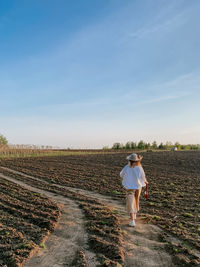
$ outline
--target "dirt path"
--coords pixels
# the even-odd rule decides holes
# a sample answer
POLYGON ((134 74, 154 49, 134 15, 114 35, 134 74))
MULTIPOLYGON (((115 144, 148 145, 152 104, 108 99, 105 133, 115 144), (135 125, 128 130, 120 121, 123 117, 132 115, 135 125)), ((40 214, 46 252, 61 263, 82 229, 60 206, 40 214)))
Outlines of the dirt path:
POLYGON ((159 237, 162 232, 160 228, 154 225, 146 224, 138 217, 136 221, 136 227, 134 228, 128 226, 127 216, 124 205, 120 201, 114 200, 110 197, 89 191, 81 189, 66 187, 68 190, 92 197, 99 200, 103 203, 111 208, 114 208, 120 219, 121 227, 123 232, 124 240, 124 247, 126 252, 124 266, 131 267, 162 267, 171 267, 175 266, 172 262, 171 256, 166 252, 164 248, 164 243, 160 242, 159 237))
POLYGON ((96 266, 97 263, 95 254, 87 250, 87 234, 84 230, 84 217, 81 210, 76 202, 69 199, 60 195, 56 195, 50 192, 36 188, 16 179, 6 176, 0 173, 0 178, 2 178, 18 184, 31 191, 39 193, 45 195, 59 204, 61 211, 61 216, 59 220, 58 224, 55 230, 46 240, 44 244, 44 248, 38 248, 35 252, 32 258, 28 259, 23 266, 26 267, 50 267, 71 266, 77 252, 81 250, 84 251, 88 265, 91 267, 96 266))
MULTIPOLYGON (((135 267, 139 266, 146 267, 171 267, 176 266, 172 263, 172 259, 170 255, 166 253, 163 243, 159 241, 159 237, 162 232, 162 230, 156 226, 144 223, 140 218, 136 219, 136 228, 129 227, 127 217, 124 206, 121 202, 112 199, 111 197, 102 195, 97 193, 80 189, 55 185, 59 187, 63 187, 69 190, 100 200, 101 202, 115 210, 120 219, 121 227, 123 233, 125 253, 125 259, 124 266, 129 267, 135 267)), ((87 239, 86 234, 83 229, 83 216, 76 204, 72 201, 61 196, 56 196, 53 194, 30 186, 18 180, 0 174, 1 177, 17 183, 25 187, 30 190, 37 190, 36 192, 43 193, 58 202, 64 204, 66 211, 62 217, 63 221, 61 220, 59 224, 61 228, 65 232, 59 233, 59 228, 49 237, 46 243, 46 250, 41 253, 45 258, 45 253, 50 256, 53 255, 52 259, 58 257, 60 259, 60 265, 43 265, 37 265, 37 257, 41 257, 41 255, 35 256, 26 263, 25 267, 42 266, 71 266, 63 263, 66 262, 66 254, 67 256, 67 262, 74 257, 74 250, 80 249, 80 246, 77 246, 77 242, 84 246, 84 242, 87 239), (58 239, 58 235, 62 237, 64 234, 66 243, 66 247, 62 253, 62 251, 64 246, 60 246, 58 239), (57 230, 58 234, 55 238, 54 236, 57 230), (71 220, 72 225, 69 225, 71 220)), ((23 176, 28 178, 40 180, 40 179, 6 168, 3 169, 23 176)), ((91 267, 97 266, 96 264, 94 256, 89 256, 89 252, 86 253, 91 267)), ((43 262, 46 264, 45 259, 43 262)))

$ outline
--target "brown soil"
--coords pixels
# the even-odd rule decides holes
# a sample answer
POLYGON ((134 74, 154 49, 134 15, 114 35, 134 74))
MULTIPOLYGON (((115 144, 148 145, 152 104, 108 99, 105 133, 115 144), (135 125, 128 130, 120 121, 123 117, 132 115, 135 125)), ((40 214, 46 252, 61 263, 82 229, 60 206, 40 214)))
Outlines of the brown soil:
POLYGON ((25 258, 29 257, 34 249, 39 246, 39 245, 48 234, 54 230, 57 221, 60 215, 60 211, 56 203, 41 195, 25 189, 16 184, 4 179, 0 179, 0 266, 19 266, 25 258))
POLYGON ((23 182, 7 176, 0 174, 0 178, 16 183, 31 191, 44 195, 58 203, 61 211, 61 216, 55 230, 48 238, 44 243, 40 244, 41 248, 36 247, 34 256, 28 260, 23 266, 28 267, 33 267, 38 266, 38 267, 61 266, 72 266, 72 263, 77 252, 81 249, 83 249, 87 257, 88 266, 96 266, 97 261, 95 255, 88 251, 87 246, 87 233, 85 233, 84 228, 83 215, 81 210, 77 204, 72 200, 62 196, 43 190, 37 188, 29 185, 23 182))
MULTIPOLYGON (((84 238, 85 234, 83 228, 83 217, 81 211, 74 202, 60 195, 55 196, 55 194, 28 185, 23 182, 10 177, 0 175, 4 178, 22 185, 31 191, 35 191, 46 195, 57 202, 63 204, 61 221, 60 221, 59 226, 51 236, 50 236, 45 244, 46 248, 38 251, 36 255, 26 263, 25 267, 37 266, 71 266, 75 254, 77 250, 81 256, 81 263, 86 257, 86 263, 78 266, 97 266, 97 262, 91 261, 90 257, 80 253, 80 249, 84 247, 84 238), (70 217, 71 221, 72 225, 70 225, 70 217), (77 248, 77 240, 79 245, 77 248), (67 245, 63 245, 65 241, 67 245), (74 233, 78 233, 75 236, 74 233)), ((123 249, 126 251, 123 266, 169 266, 173 266, 172 259, 165 251, 165 244, 159 240, 162 232, 158 227, 144 223, 141 219, 137 220, 137 226, 134 228, 127 226, 128 221, 127 216, 124 210, 124 205, 119 201, 114 200, 108 196, 107 197, 97 193, 89 191, 64 187, 66 190, 99 200, 105 205, 109 207, 112 211, 119 218, 124 241, 123 244, 123 249)), ((105 248, 105 252, 109 250, 109 242, 102 238, 103 247, 101 243, 101 238, 90 239, 89 242, 94 242, 94 245, 100 244, 100 249, 105 248)), ((104 266, 117 266, 114 262, 104 259, 104 266)), ((34 177, 29 176, 28 178, 34 180, 34 177)), ((119 254, 118 247, 116 253, 119 254)), ((85 248, 83 252, 87 251, 85 248)))
MULTIPOLYGON (((181 244, 182 248, 175 248, 174 253, 180 253, 183 249, 188 248, 190 252, 200 248, 200 157, 200 151, 179 151, 173 152, 150 152, 142 153, 144 157, 142 163, 149 182, 149 198, 146 202, 141 198, 142 211, 144 211, 148 221, 160 227, 167 232, 182 240, 181 244)), ((93 191, 111 196, 117 199, 124 199, 124 194, 121 185, 121 181, 119 177, 119 173, 122 167, 127 163, 126 160, 127 152, 122 153, 97 154, 89 155, 79 155, 55 157, 26 158, 22 159, 1 160, 1 165, 7 167, 32 175, 50 183, 64 185, 71 187, 80 188, 93 191)), ((196 258, 188 254, 188 257, 192 260, 196 258)))

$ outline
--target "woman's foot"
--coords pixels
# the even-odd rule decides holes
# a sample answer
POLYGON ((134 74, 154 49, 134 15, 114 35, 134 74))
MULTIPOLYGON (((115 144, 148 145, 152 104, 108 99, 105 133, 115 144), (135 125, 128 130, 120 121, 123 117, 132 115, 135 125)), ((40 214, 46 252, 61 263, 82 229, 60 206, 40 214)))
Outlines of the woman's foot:
POLYGON ((131 220, 129 223, 129 227, 130 226, 134 227, 135 225, 135 220, 131 220))

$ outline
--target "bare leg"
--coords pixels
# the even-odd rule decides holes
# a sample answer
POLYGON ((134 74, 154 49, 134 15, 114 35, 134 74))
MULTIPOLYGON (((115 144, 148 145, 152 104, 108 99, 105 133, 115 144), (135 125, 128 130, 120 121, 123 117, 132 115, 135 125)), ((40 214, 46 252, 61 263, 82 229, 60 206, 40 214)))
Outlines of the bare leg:
POLYGON ((133 220, 135 219, 136 213, 130 213, 130 219, 133 220))
POLYGON ((141 189, 137 190, 136 189, 135 196, 136 206, 136 210, 139 211, 139 199, 141 191, 141 189))

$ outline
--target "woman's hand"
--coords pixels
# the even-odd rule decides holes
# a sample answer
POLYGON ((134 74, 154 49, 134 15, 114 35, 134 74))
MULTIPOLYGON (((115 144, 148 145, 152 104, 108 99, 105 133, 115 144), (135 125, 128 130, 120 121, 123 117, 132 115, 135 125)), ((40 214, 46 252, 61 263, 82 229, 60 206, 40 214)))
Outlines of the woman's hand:
POLYGON ((148 185, 150 183, 148 181, 144 181, 146 182, 144 183, 148 185))

